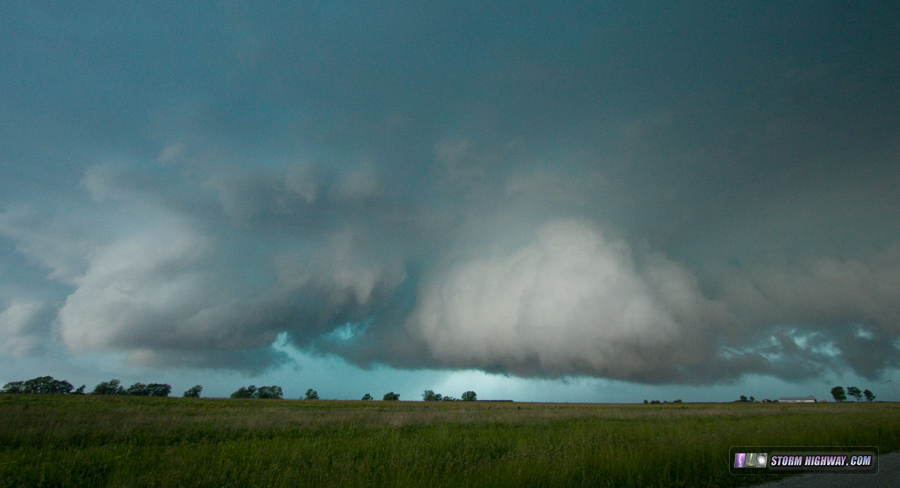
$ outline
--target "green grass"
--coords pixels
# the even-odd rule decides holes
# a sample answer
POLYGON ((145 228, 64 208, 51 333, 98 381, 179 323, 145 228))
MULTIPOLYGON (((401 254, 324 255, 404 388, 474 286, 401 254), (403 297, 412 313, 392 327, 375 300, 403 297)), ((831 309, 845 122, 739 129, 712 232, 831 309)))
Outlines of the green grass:
POLYGON ((0 486, 548 486, 692 486, 737 486, 765 481, 766 477, 729 475, 728 448, 733 445, 878 446, 882 453, 900 450, 900 404, 712 404, 612 405, 462 402, 383 402, 203 399, 73 396, 0 395, 0 486))

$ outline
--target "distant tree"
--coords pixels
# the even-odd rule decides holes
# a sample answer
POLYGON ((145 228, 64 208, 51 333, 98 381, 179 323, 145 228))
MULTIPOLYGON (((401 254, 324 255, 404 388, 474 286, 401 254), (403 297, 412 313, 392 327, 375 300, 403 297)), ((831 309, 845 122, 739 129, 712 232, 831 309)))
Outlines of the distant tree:
POLYGON ((754 402, 755 400, 753 396, 750 396, 749 399, 750 402, 754 402))
POLYGON ((422 396, 424 401, 440 401, 444 398, 441 394, 437 393, 438 394, 435 393, 431 390, 425 390, 422 396))
POLYGON ((463 392, 461 399, 464 401, 476 401, 477 397, 476 393, 473 391, 468 391, 464 393, 463 392))
POLYGON ((374 398, 368 393, 366 393, 362 398, 361 400, 363 401, 367 401, 374 400, 374 398))
POLYGON ((444 396, 442 399, 442 401, 451 402, 456 401, 460 401, 460 400, 454 397, 450 396, 444 396))
POLYGON ((868 402, 872 402, 874 401, 876 397, 873 392, 869 391, 871 390, 866 389, 863 393, 865 397, 868 402))
POLYGON ((24 393, 41 394, 70 394, 74 387, 68 381, 60 380, 56 380, 50 376, 44 376, 31 379, 24 382, 24 393))
POLYGON ((316 390, 310 388, 306 391, 305 398, 307 400, 318 400, 319 398, 318 394, 316 390))
POLYGON ((183 397, 186 398, 199 398, 203 388, 201 385, 195 385, 189 389, 184 392, 183 397))
POLYGON ((20 394, 68 394, 72 392, 73 386, 69 382, 62 380, 56 380, 50 376, 43 376, 24 381, 15 381, 7 383, 3 388, 3 393, 20 394))
POLYGON ((146 384, 141 383, 135 383, 126 389, 126 393, 129 395, 138 396, 149 396, 149 391, 146 384))
POLYGON ((272 385, 274 386, 263 386, 258 389, 254 398, 265 399, 283 399, 283 392, 280 386, 272 385))
POLYGON ((831 389, 831 393, 834 399, 839 402, 842 402, 846 400, 846 396, 844 388, 839 386, 837 386, 831 389))
POLYGON ((660 404, 662 403, 658 400, 653 400, 649 403, 652 404, 660 404))
POLYGON ((126 394, 125 389, 120 385, 120 381, 117 379, 113 379, 108 382, 102 382, 95 386, 94 391, 93 389, 92 394, 97 395, 122 395, 126 394))
POLYGON ((644 399, 643 401, 643 405, 644 403, 645 405, 649 403, 647 399, 644 399))
POLYGON ((82 395, 86 394, 84 392, 86 385, 83 384, 77 389, 72 392, 72 394, 77 395, 82 395))
MULTIPOLYGON (((672 402, 674 403, 682 403, 682 400, 681 399, 677 399, 672 402)), ((752 400, 752 397, 751 398, 752 400)))
POLYGON ((152 383, 146 386, 150 397, 151 396, 158 397, 168 397, 171 392, 172 388, 169 384, 160 384, 152 383))
POLYGON ((144 396, 167 397, 171 392, 171 386, 166 384, 159 384, 153 383, 146 385, 139 382, 132 385, 126 390, 125 390, 128 395, 139 396, 144 396))
POLYGON ((238 390, 231 394, 231 398, 255 398, 257 389, 255 385, 251 385, 247 387, 242 387, 238 389, 238 390))
POLYGON ((384 395, 383 400, 386 401, 398 401, 400 396, 400 395, 393 392, 389 392, 384 395))
POLYGON ((740 401, 743 402, 747 402, 749 401, 747 397, 743 395, 740 396, 740 401))
POLYGON ((857 403, 861 399, 862 393, 859 388, 858 388, 854 386, 850 386, 849 388, 848 386, 846 393, 850 396, 856 398, 857 403))

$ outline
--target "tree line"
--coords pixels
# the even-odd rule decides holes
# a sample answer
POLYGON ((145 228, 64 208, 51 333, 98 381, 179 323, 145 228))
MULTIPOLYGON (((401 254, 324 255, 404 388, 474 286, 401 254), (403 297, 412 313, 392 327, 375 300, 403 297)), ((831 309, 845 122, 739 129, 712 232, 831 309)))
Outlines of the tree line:
MULTIPOLYGON (((68 394, 81 395, 85 394, 85 384, 76 389, 69 381, 57 380, 50 376, 44 376, 24 381, 15 381, 5 384, 0 392, 6 394, 68 394)), ((143 384, 139 382, 125 388, 117 378, 97 384, 90 394, 95 395, 120 395, 166 397, 170 396, 172 389, 171 385, 158 383, 143 384)), ((233 399, 283 399, 283 391, 281 387, 276 385, 255 387, 255 384, 241 387, 229 396, 233 399)), ((424 401, 474 401, 478 398, 474 391, 468 391, 462 394, 461 400, 448 396, 444 396, 431 390, 425 390, 422 396, 424 401)), ((196 385, 183 392, 183 398, 199 398, 203 388, 201 385, 196 385)), ((400 394, 390 391, 383 396, 383 401, 396 401, 400 400, 400 394)), ((318 400, 319 396, 316 390, 309 388, 305 394, 305 400, 318 400)), ((363 401, 375 400, 369 392, 362 397, 363 401)))
MULTIPOLYGON (((76 389, 72 384, 64 380, 57 380, 50 376, 43 376, 24 381, 15 381, 5 384, 2 389, 2 393, 7 394, 66 394, 81 395, 85 394, 86 384, 76 389)), ((119 395, 169 397, 172 389, 171 385, 158 383, 143 384, 139 382, 132 385, 127 388, 123 387, 117 378, 97 384, 90 394, 95 395, 119 395)), ((183 393, 184 398, 199 397, 202 390, 202 385, 196 385, 183 393)))
POLYGON ((854 386, 849 386, 846 390, 840 386, 835 386, 831 391, 832 396, 836 401, 841 402, 845 401, 848 395, 855 398, 857 402, 864 396, 868 402, 873 402, 877 396, 874 393, 867 389, 863 391, 854 386))
MULTIPOLYGON (((69 381, 57 380, 50 376, 43 376, 24 381, 15 381, 5 384, 0 392, 6 394, 66 394, 81 395, 85 394, 85 384, 76 389, 69 381)), ((95 395, 119 395, 169 397, 173 388, 167 384, 156 383, 144 384, 139 382, 125 388, 117 378, 97 384, 90 394, 95 395)), ((231 398, 244 399, 283 399, 283 389, 278 385, 256 387, 255 385, 241 387, 231 394, 231 398)), ((854 386, 847 387, 835 386, 831 391, 833 398, 839 402, 846 401, 849 395, 859 401, 864 397, 869 402, 875 401, 876 395, 867 389, 863 391, 854 386)), ((465 391, 460 399, 436 393, 432 390, 425 390, 422 395, 423 401, 477 401, 477 394, 473 391, 465 391)), ((201 385, 196 385, 183 392, 183 398, 199 398, 203 388, 201 385)), ((382 396, 384 401, 399 401, 400 395, 391 391, 382 396)), ((305 395, 305 400, 318 400, 319 396, 316 390, 309 388, 305 395)), ((752 396, 748 398, 742 395, 739 402, 752 402, 756 399, 752 396)), ((362 397, 363 401, 375 400, 369 392, 362 397)), ((644 399, 644 403, 659 404, 658 400, 648 401, 644 399)), ((673 403, 681 403, 680 398, 673 403)))
POLYGON ((473 391, 467 391, 462 394, 461 399, 457 399, 453 397, 449 396, 444 396, 439 393, 436 393, 432 390, 425 390, 422 395, 423 401, 477 401, 477 394, 473 391))

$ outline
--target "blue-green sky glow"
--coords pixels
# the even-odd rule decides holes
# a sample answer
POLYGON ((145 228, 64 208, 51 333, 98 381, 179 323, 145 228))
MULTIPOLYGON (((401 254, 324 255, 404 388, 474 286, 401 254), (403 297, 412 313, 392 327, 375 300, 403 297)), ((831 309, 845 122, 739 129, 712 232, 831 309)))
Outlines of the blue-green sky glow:
POLYGON ((199 382, 210 396, 225 396, 245 384, 278 384, 294 399, 313 387, 325 398, 352 399, 394 391, 412 401, 426 388, 455 397, 472 388, 483 398, 546 401, 734 400, 737 396, 827 395, 832 385, 858 385, 888 399, 886 380, 900 365, 900 28, 897 2, 370 2, 6 2, 0 10, 0 382, 50 375, 90 387, 103 380, 170 382, 177 393, 199 382))

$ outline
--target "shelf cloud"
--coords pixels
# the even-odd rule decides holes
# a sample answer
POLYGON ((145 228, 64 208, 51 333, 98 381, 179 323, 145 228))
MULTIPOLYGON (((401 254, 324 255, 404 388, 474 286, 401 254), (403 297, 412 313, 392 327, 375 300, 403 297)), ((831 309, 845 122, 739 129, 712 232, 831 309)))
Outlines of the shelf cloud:
POLYGON ((341 7, 302 2, 295 8, 251 9, 228 7, 79 13, 32 5, 3 6, 0 95, 10 102, 0 109, 0 353, 17 358, 42 355, 54 343, 75 354, 122 353, 131 364, 263 372, 291 359, 270 346, 280 337, 301 351, 335 355, 363 368, 478 370, 520 377, 561 378, 585 376, 653 384, 733 382, 750 373, 798 380, 846 370, 871 379, 900 364, 900 228, 891 219, 900 213, 900 108, 900 37, 895 6, 858 6, 831 2, 785 6, 784 16, 758 6, 721 5, 701 11, 683 5, 656 8, 573 2, 554 8, 463 5, 341 7))

